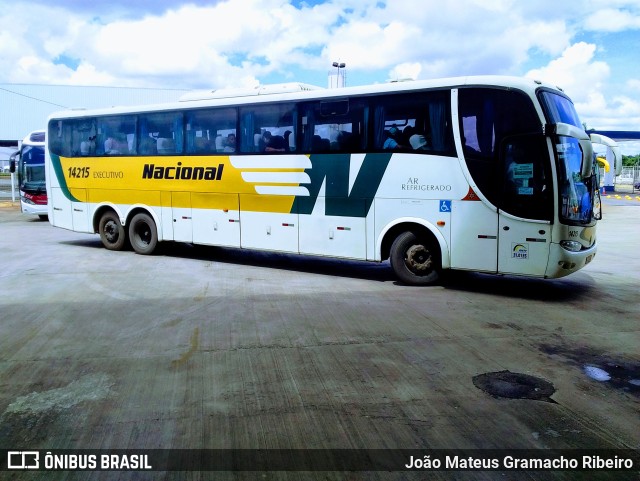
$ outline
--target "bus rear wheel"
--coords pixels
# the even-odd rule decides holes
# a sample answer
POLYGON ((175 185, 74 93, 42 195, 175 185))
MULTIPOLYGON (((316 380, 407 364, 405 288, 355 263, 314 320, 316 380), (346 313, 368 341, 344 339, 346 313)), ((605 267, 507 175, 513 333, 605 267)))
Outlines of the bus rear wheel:
POLYGON ((110 250, 118 251, 123 249, 126 241, 126 235, 124 227, 123 227, 117 214, 111 210, 103 214, 99 222, 99 234, 104 247, 110 250))
POLYGON ((131 245, 135 252, 139 254, 148 255, 153 253, 158 243, 158 238, 156 225, 152 217, 146 213, 137 213, 132 219, 129 226, 129 236, 131 245))
POLYGON ((404 232, 396 238, 391 247, 390 256, 390 261, 392 269, 399 280, 403 283, 411 285, 428 285, 436 283, 439 280, 441 268, 437 247, 434 243, 427 240, 418 238, 413 232, 404 232))

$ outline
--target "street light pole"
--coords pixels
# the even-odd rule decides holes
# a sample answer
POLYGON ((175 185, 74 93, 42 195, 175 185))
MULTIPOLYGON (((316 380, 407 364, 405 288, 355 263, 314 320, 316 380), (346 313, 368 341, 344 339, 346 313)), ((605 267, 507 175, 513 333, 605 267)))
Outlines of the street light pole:
POLYGON ((332 66, 337 68, 336 85, 336 87, 345 86, 346 82, 343 81, 341 86, 340 83, 340 69, 344 69, 347 65, 345 63, 333 62, 332 66))

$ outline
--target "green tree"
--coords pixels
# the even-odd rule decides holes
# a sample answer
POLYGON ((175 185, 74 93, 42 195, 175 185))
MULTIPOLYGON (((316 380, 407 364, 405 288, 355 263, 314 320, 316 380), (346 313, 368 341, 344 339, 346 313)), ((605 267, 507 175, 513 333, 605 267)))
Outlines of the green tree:
POLYGON ((623 166, 625 167, 629 167, 633 166, 640 165, 640 153, 639 155, 631 156, 623 155, 623 166))

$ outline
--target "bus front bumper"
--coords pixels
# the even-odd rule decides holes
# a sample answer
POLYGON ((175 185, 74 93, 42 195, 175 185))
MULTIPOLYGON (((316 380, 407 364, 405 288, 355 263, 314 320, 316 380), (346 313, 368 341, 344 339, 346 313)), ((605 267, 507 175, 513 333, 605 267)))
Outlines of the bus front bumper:
POLYGON ((26 214, 37 215, 41 216, 42 215, 48 215, 48 207, 45 203, 45 205, 36 204, 32 204, 22 201, 21 206, 22 213, 26 214))
POLYGON ((593 260, 596 254, 597 248, 597 243, 594 243, 592 247, 576 252, 566 250, 557 243, 551 243, 549 259, 545 275, 546 278, 558 278, 566 276, 575 272, 583 268, 593 260))

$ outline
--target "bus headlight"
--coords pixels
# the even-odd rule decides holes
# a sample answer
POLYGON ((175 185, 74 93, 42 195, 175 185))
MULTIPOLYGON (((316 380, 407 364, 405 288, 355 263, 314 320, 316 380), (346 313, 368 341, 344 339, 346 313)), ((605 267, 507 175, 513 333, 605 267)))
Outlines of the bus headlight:
POLYGON ((562 247, 566 250, 573 252, 578 252, 582 249, 582 245, 579 242, 575 241, 564 240, 560 242, 561 247, 562 247))

